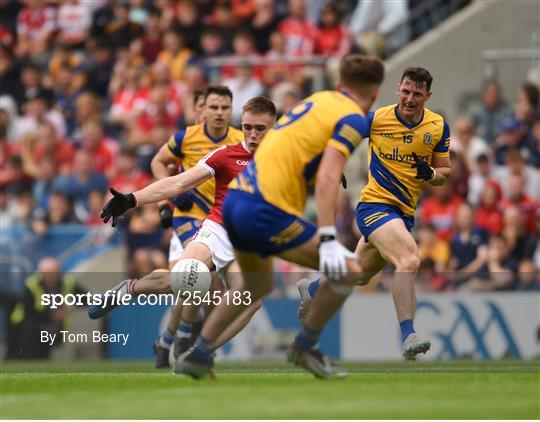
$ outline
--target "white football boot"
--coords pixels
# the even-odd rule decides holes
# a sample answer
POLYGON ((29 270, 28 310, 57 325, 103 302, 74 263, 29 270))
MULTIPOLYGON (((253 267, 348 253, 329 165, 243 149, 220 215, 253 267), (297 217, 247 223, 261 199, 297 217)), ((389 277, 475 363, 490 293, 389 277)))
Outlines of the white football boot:
POLYGON ((402 347, 403 357, 407 360, 416 360, 416 356, 421 353, 424 354, 431 349, 431 343, 428 339, 423 339, 416 333, 411 333, 405 340, 402 347))

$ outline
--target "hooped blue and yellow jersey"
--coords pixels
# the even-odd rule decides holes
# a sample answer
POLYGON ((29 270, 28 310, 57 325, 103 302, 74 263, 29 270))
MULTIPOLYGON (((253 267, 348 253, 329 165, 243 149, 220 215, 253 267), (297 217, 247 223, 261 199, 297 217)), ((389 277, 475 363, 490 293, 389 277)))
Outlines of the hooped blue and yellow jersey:
POLYGON ((390 105, 376 110, 371 123, 368 150, 369 169, 368 182, 361 193, 360 202, 389 204, 397 207, 407 215, 414 215, 422 190, 424 181, 416 178, 416 169, 410 167, 414 163, 413 152, 430 164, 434 155, 449 157, 450 131, 442 116, 425 108, 422 118, 416 125, 410 125, 399 116, 397 105, 390 105))
POLYGON ((241 190, 259 196, 267 202, 286 212, 300 217, 304 210, 309 185, 314 183, 318 168, 325 148, 330 146, 340 151, 348 158, 363 138, 369 135, 369 126, 363 110, 347 94, 337 91, 323 91, 314 94, 299 103, 288 113, 280 118, 276 124, 265 136, 264 140, 258 148, 252 162, 229 186, 230 189, 241 190))
MULTIPOLYGON (((169 153, 175 158, 180 159, 181 167, 181 171, 185 171, 193 167, 205 156, 210 152, 222 146, 229 145, 233 145, 242 142, 244 138, 242 131, 229 126, 227 133, 222 138, 213 138, 209 135, 205 123, 201 124, 189 126, 185 129, 176 133, 170 137, 167 143, 169 153)), ((185 212, 175 208, 173 215, 175 217, 190 217, 200 219, 204 219, 214 204, 215 182, 213 177, 188 193, 194 204, 191 210, 185 212)))

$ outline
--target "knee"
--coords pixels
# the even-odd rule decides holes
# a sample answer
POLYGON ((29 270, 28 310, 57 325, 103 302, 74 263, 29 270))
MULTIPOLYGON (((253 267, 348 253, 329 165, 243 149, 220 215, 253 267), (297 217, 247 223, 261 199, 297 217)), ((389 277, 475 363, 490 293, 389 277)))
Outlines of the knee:
POLYGON ((420 264, 420 259, 417 252, 401 257, 398 261, 396 265, 396 271, 401 272, 406 272, 415 273, 418 271, 420 264))

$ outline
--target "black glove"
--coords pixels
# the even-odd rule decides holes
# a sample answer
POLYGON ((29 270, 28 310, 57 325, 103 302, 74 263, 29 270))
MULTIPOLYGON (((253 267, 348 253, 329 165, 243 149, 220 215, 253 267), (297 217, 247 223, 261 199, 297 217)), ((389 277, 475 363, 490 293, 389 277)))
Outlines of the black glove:
POLYGON ((177 208, 182 211, 190 211, 193 206, 193 201, 189 196, 187 192, 177 196, 172 199, 173 202, 176 207, 177 208))
POLYGON ((169 204, 165 203, 159 208, 160 222, 162 228, 166 229, 172 226, 172 219, 173 215, 172 210, 169 204))
POLYGON ((113 198, 108 201, 103 208, 100 218, 102 218, 103 222, 106 223, 110 220, 111 216, 113 218, 112 225, 114 227, 116 226, 119 216, 123 214, 128 210, 136 206, 136 201, 135 197, 133 193, 125 194, 119 192, 112 188, 109 190, 113 194, 113 198))
POLYGON ((344 189, 347 189, 347 184, 348 186, 346 176, 343 174, 342 173, 341 180, 341 184, 344 189))
POLYGON ((434 170, 426 161, 422 159, 414 152, 411 153, 415 161, 415 163, 411 165, 411 168, 416 168, 417 173, 415 177, 417 179, 422 179, 426 181, 430 181, 434 178, 435 174, 434 170))

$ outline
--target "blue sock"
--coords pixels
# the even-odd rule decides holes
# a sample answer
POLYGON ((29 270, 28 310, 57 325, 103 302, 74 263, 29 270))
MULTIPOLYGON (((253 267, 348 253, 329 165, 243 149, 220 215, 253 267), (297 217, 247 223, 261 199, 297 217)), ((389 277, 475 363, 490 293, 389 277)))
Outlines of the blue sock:
POLYGON ((206 340, 202 335, 197 338, 193 347, 194 351, 194 353, 198 355, 205 360, 208 360, 214 352, 215 348, 212 344, 212 343, 207 340, 206 340))
POLYGON ((182 319, 179 327, 177 331, 177 336, 180 337, 191 337, 192 331, 193 322, 182 319))
POLYGON ((412 319, 408 319, 400 322, 400 326, 402 338, 402 342, 404 342, 407 337, 411 334, 415 332, 412 319))
POLYGON ((309 295, 313 298, 315 295, 320 286, 320 279, 317 280, 312 282, 311 282, 308 287, 308 291, 309 295))
POLYGON ((167 328, 161 335, 158 340, 159 344, 163 347, 168 348, 172 345, 174 334, 167 328))
POLYGON ((321 332, 313 330, 309 328, 303 325, 300 331, 297 335, 295 339, 295 343, 298 348, 302 350, 307 350, 313 348, 317 343, 321 332))

